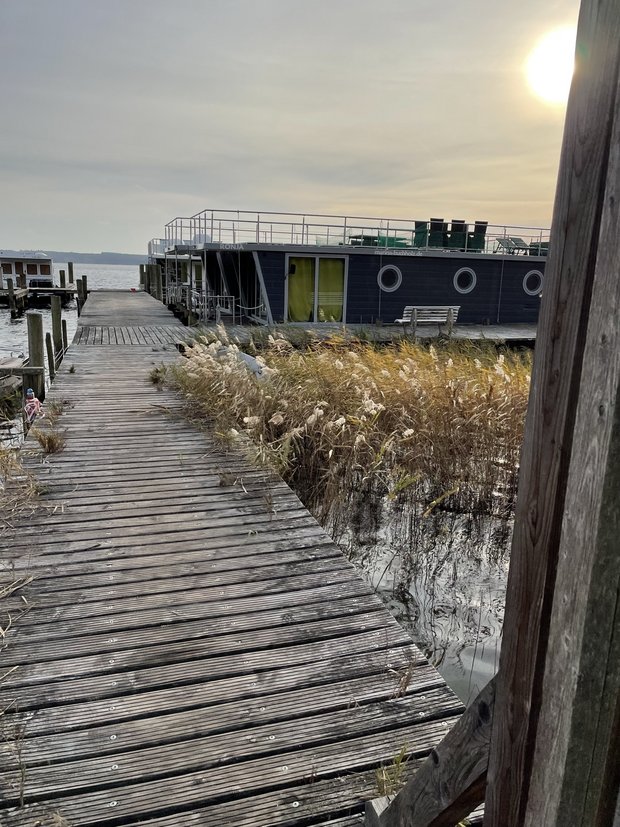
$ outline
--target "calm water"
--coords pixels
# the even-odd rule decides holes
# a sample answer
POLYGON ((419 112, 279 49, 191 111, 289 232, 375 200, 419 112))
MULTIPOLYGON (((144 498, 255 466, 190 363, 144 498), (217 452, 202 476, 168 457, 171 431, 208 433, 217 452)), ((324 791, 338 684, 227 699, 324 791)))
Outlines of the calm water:
MULTIPOLYGON (((120 289, 137 287, 139 283, 139 268, 135 265, 78 265, 73 266, 75 279, 83 274, 87 275, 89 289, 105 288, 110 289, 120 289)), ((0 308, 0 358, 23 353, 27 356, 27 324, 25 316, 11 321, 8 309, 0 308)), ((63 317, 67 322, 69 343, 74 336, 77 324, 77 313, 75 302, 72 302, 63 309, 63 317)), ((51 332, 51 314, 49 308, 37 308, 35 312, 40 312, 43 317, 44 333, 51 332)), ((59 285, 59 270, 63 269, 67 272, 67 263, 54 263, 55 281, 59 285)))

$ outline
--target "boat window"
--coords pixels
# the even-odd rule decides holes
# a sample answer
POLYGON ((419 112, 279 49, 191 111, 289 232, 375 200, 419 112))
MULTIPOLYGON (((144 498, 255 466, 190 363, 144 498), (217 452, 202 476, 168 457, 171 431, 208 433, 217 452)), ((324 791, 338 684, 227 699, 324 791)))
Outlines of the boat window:
POLYGON ((537 270, 531 270, 523 277, 523 289, 526 294, 532 296, 536 296, 541 293, 543 284, 543 275, 541 271, 537 270))
POLYGON ((48 264, 40 264, 40 274, 43 275, 51 275, 50 265, 48 264))
POLYGON ((454 276, 453 284, 456 291, 462 294, 470 293, 475 288, 477 281, 477 276, 473 269, 466 267, 458 269, 454 276))
POLYGON ((26 270, 28 275, 37 275, 38 271, 37 270, 37 265, 35 264, 27 264, 26 266, 26 270))
POLYGON ((393 265, 385 265, 379 271, 377 277, 378 284, 382 291, 387 292, 394 292, 402 285, 402 273, 400 269, 393 265))
POLYGON ((12 267, 11 263, 2 263, 2 273, 7 275, 11 275, 12 273, 12 267))

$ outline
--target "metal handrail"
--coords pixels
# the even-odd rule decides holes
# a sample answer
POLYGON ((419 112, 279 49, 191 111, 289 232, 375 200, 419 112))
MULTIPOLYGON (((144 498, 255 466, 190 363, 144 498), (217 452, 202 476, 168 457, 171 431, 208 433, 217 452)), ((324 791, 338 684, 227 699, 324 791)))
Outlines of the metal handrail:
POLYGON ((240 244, 259 243, 308 246, 352 246, 391 250, 407 249, 515 254, 520 252, 541 253, 542 245, 548 244, 549 230, 545 228, 510 225, 486 225, 484 232, 474 232, 476 222, 459 222, 460 229, 451 229, 452 222, 441 222, 441 231, 430 230, 430 221, 337 215, 219 210, 204 210, 189 217, 175 217, 165 226, 165 239, 156 239, 158 250, 162 242, 169 248, 183 245, 198 247, 210 242, 235 246, 240 244), (515 238, 524 242, 522 246, 497 243, 515 238))

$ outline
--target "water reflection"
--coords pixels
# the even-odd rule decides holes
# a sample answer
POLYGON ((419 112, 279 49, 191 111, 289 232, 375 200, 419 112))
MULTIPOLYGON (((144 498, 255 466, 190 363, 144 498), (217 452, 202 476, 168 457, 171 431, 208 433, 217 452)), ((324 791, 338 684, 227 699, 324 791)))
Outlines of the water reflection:
POLYGON ((464 703, 471 701, 498 669, 508 567, 508 554, 512 526, 510 522, 488 517, 475 519, 470 516, 440 513, 427 520, 415 520, 408 524, 416 526, 405 541, 393 530, 403 519, 402 512, 396 520, 390 519, 388 506, 381 527, 373 538, 351 532, 346 540, 350 556, 363 570, 394 616, 410 633, 414 640, 464 703))

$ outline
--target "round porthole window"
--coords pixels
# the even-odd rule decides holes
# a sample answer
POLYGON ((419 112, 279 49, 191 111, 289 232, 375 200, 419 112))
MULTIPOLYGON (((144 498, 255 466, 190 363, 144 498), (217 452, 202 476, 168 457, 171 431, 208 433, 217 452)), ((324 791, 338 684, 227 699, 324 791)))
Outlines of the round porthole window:
POLYGON ((377 277, 378 284, 382 291, 387 292, 394 292, 402 285, 402 273, 400 269, 393 265, 385 265, 379 271, 377 277))
POLYGON ((531 270, 523 277, 523 289, 526 294, 532 296, 536 296, 541 293, 543 284, 543 274, 538 270, 531 270))
POLYGON ((464 267, 456 271, 453 280, 453 284, 456 291, 462 294, 470 293, 475 288, 477 281, 476 274, 472 268, 464 267))

